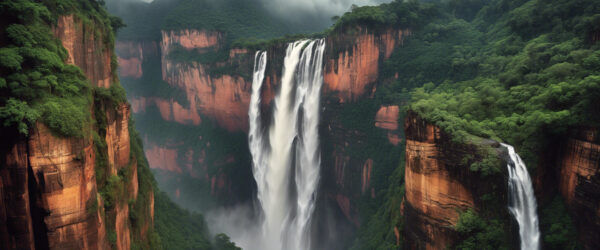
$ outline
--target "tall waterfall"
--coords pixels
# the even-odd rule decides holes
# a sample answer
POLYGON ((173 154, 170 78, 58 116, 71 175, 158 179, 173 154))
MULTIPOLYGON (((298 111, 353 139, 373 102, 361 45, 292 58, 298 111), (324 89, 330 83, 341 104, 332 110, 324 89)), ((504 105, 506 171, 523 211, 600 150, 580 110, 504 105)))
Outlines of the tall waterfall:
POLYGON ((511 160, 508 164, 509 180, 509 209, 511 213, 515 218, 519 225, 519 232, 521 240, 521 250, 535 250, 539 249, 540 232, 539 231, 537 213, 536 211, 537 207, 536 200, 532 186, 532 183, 526 167, 519 155, 515 151, 514 147, 506 144, 501 144, 507 148, 511 160))
POLYGON ((261 227, 261 249, 273 250, 282 249, 310 249, 309 227, 315 205, 317 185, 319 180, 320 156, 318 132, 320 92, 323 81, 322 67, 325 44, 324 39, 318 40, 304 40, 291 43, 287 47, 279 91, 274 100, 274 107, 272 121, 268 128, 268 134, 263 130, 260 114, 260 97, 266 62, 266 52, 256 53, 251 101, 249 111, 250 128, 249 133, 249 145, 253 160, 253 171, 257 186, 257 198, 261 206, 264 218, 261 227))

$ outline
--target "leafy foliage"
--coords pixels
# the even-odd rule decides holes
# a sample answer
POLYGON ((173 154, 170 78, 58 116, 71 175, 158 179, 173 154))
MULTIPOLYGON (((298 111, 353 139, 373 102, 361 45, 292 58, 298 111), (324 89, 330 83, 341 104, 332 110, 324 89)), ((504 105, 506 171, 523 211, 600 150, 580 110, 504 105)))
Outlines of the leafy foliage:
POLYGON ((1 125, 5 128, 14 129, 26 135, 33 124, 40 120, 58 135, 72 137, 83 137, 89 129, 90 121, 91 89, 80 69, 75 66, 66 64, 67 53, 60 42, 52 36, 50 26, 55 23, 59 15, 74 14, 83 22, 94 26, 106 42, 106 46, 112 46, 114 36, 110 26, 111 21, 105 10, 95 1, 42 1, 19 0, 0 2, 0 13, 4 19, 0 27, 0 83, 0 117, 3 121, 1 125))
POLYGON ((503 227, 500 221, 496 220, 497 219, 488 220, 481 218, 474 210, 468 210, 465 212, 461 213, 457 224, 455 228, 465 239, 462 240, 459 245, 455 246, 456 249, 509 249, 506 242, 504 240, 504 236, 503 227))
POLYGON ((563 199, 557 195, 547 207, 543 209, 541 215, 540 226, 543 232, 542 239, 543 239, 545 248, 552 249, 579 249, 577 242, 577 231, 574 225, 571 217, 566 209, 563 199))
MULTIPOLYGON (((589 25, 580 25, 594 18, 591 10, 600 8, 598 2, 581 0, 577 1, 555 1, 549 4, 542 1, 530 1, 507 9, 495 1, 484 7, 471 24, 466 23, 457 32, 464 30, 474 34, 472 39, 457 41, 450 62, 441 63, 452 70, 435 78, 429 77, 422 79, 416 78, 415 84, 433 83, 412 91, 413 101, 411 108, 440 127, 462 139, 472 135, 504 141, 516 146, 529 166, 533 166, 546 135, 564 133, 567 127, 575 125, 596 125, 600 120, 600 116, 594 110, 600 107, 600 93, 599 76, 600 70, 597 66, 597 45, 590 44, 588 38, 580 35, 591 32, 589 25), (557 26, 548 27, 544 24, 534 30, 532 24, 541 23, 538 13, 554 13, 557 26), (505 14, 494 19, 483 15, 493 10, 505 14), (470 32, 475 26, 479 31, 470 32), (581 15, 567 14, 577 12, 581 15)), ((432 30, 426 29, 415 37, 421 44, 432 30)), ((426 75, 424 70, 413 70, 412 75, 426 75)), ((427 55, 431 59, 436 49, 427 55)))

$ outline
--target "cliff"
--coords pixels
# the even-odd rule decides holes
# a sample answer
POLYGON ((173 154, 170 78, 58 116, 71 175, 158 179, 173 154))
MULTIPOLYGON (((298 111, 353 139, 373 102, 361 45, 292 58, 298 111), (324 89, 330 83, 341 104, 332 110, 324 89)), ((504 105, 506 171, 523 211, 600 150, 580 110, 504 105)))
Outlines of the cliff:
POLYGON ((81 68, 93 86, 108 88, 115 79, 112 70, 112 64, 113 48, 105 46, 105 42, 104 37, 93 34, 98 30, 92 25, 86 24, 73 15, 59 16, 57 25, 53 29, 54 36, 60 40, 68 53, 68 58, 66 63, 76 65, 81 68))
MULTIPOLYGON (((118 104, 104 100, 93 103, 93 115, 100 123, 96 126, 86 125, 83 138, 58 136, 40 121, 31 127, 28 136, 20 136, 3 134, 3 142, 0 151, 0 227, 0 249, 130 249, 133 241, 139 242, 146 238, 146 233, 132 232, 131 217, 128 203, 130 199, 137 205, 139 188, 137 161, 131 150, 129 104, 118 104), (118 191, 110 185, 119 185, 118 191), (117 197, 109 191, 119 193, 117 197)), ((60 39, 69 54, 65 63, 78 65, 94 87, 108 88, 119 83, 112 70, 111 59, 113 55, 112 48, 106 41, 108 34, 103 34, 101 29, 83 21, 75 15, 59 16, 56 26, 52 30, 56 38, 60 39)), ((142 227, 152 227, 152 199, 146 207, 138 208, 139 216, 150 216, 142 227)), ((153 196, 151 189, 143 196, 153 196)))
MULTIPOLYGON (((201 121, 200 115, 208 116, 217 121, 219 125, 231 131, 246 130, 248 126, 247 115, 247 108, 249 104, 251 89, 251 83, 240 76, 234 75, 226 75, 216 76, 211 74, 207 65, 195 62, 183 63, 172 60, 169 56, 173 49, 178 46, 192 53, 206 54, 210 51, 217 51, 222 43, 222 37, 221 33, 190 30, 163 32, 161 44, 163 80, 173 86, 183 89, 187 95, 189 103, 189 109, 183 108, 174 102, 168 109, 172 111, 174 120, 181 123, 188 122, 198 126, 201 121)), ((234 60, 239 54, 231 51, 229 60, 234 60)))
POLYGON ((340 102, 354 101, 361 97, 366 93, 374 92, 373 86, 379 75, 380 62, 390 57, 394 49, 402 44, 404 36, 410 35, 410 30, 397 30, 389 29, 383 32, 378 33, 370 32, 367 29, 359 28, 357 34, 335 34, 327 38, 327 44, 328 52, 325 59, 324 92, 329 93, 333 92, 340 102))
MULTIPOLYGON (((405 220, 404 235, 406 240, 405 245, 411 249, 442 249, 453 246, 462 238, 454 228, 457 224, 461 212, 471 209, 477 211, 483 210, 484 203, 481 198, 483 194, 499 193, 497 203, 501 206, 507 206, 506 195, 507 190, 505 178, 489 177, 483 177, 478 172, 470 170, 464 157, 472 157, 470 161, 477 161, 483 158, 478 148, 480 144, 492 146, 497 157, 505 158, 507 153, 496 141, 483 140, 476 144, 463 144, 453 142, 451 136, 440 129, 424 120, 414 113, 409 112, 405 120, 406 148, 405 183, 406 191, 403 206, 403 213, 405 220), (496 186, 500 190, 494 190, 496 186)), ((496 208, 503 212, 503 217, 508 218, 507 209, 496 208)), ((505 160, 500 167, 505 173, 505 160)))
MULTIPOLYGON (((248 107, 251 93, 253 60, 255 51, 237 48, 225 49, 227 34, 198 30, 184 29, 180 30, 164 30, 161 34, 159 56, 155 55, 156 49, 151 41, 121 41, 117 43, 119 59, 123 66, 119 69, 128 92, 136 120, 143 122, 145 118, 160 119, 163 130, 183 129, 201 139, 194 141, 183 139, 173 133, 169 133, 170 141, 158 139, 145 126, 160 126, 155 122, 151 125, 138 125, 147 144, 146 153, 152 167, 165 173, 164 180, 159 177, 159 183, 170 182, 177 188, 164 187, 175 197, 191 195, 191 190, 186 191, 190 185, 180 183, 183 174, 205 183, 195 188, 206 189, 210 194, 237 195, 231 192, 232 183, 250 183, 243 190, 251 189, 251 175, 242 176, 239 171, 242 167, 249 174, 250 166, 244 159, 249 157, 244 141, 248 127, 248 107), (178 92, 170 96, 157 93, 149 94, 142 88, 151 88, 139 80, 156 71, 160 71, 164 86, 155 88, 178 92), (233 147, 231 140, 227 142, 217 136, 210 139, 207 132, 224 130, 228 137, 235 137, 233 147), (229 147, 231 152, 215 151, 221 147, 229 147), (227 169, 237 164, 234 171, 227 169), (241 142, 238 149, 237 141, 241 142)), ((401 45, 405 36, 410 34, 409 30, 397 30, 371 31, 361 28, 357 34, 333 34, 326 38, 328 49, 325 53, 323 99, 329 98, 336 103, 347 103, 356 101, 363 97, 372 97, 379 74, 379 65, 392 54, 393 49, 401 45)), ((262 110, 266 113, 270 112, 272 100, 276 92, 286 44, 278 44, 268 50, 268 65, 262 91, 262 110)), ((339 195, 333 191, 332 195, 343 211, 357 223, 355 201, 347 197, 350 193, 339 195)), ((364 178, 352 175, 350 182, 361 182, 366 195, 376 194, 370 187, 369 167, 366 158, 361 160, 358 173, 364 172, 364 178)), ((401 129, 384 127, 392 144, 399 145, 401 141, 401 129)), ((345 153, 337 150, 338 173, 344 168, 345 153)), ((390 107, 386 120, 397 120, 397 107, 390 107)), ((349 189, 340 183, 338 189, 349 189)), ((252 197, 238 197, 246 200, 252 197)), ((324 123, 331 122, 326 118, 324 123)))
POLYGON ((565 199, 567 206, 572 214, 579 233, 578 237, 580 241, 586 249, 596 249, 600 248, 600 240, 597 236, 600 231, 600 132, 597 128, 576 128, 571 131, 570 135, 566 138, 566 142, 562 145, 557 162, 558 164, 558 185, 559 191, 565 199))

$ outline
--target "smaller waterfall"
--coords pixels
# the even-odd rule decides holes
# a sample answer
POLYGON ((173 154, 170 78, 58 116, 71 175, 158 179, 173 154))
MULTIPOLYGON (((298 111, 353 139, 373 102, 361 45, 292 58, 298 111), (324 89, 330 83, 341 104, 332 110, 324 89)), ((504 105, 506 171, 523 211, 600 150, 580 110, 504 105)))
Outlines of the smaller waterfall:
POLYGON ((511 213, 517 221, 519 226, 519 232, 521 240, 521 250, 538 250, 539 246, 540 234, 538 224, 537 211, 536 213, 537 206, 531 180, 526 167, 519 155, 515 151, 513 146, 505 144, 501 144, 507 148, 511 161, 507 164, 509 175, 508 186, 509 184, 509 209, 511 213))

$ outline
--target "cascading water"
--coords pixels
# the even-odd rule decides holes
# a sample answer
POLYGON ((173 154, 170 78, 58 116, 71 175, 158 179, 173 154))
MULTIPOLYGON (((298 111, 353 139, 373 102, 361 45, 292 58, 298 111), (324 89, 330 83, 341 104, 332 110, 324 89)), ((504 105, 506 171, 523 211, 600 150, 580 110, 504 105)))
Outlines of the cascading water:
POLYGON ((535 250, 539 249, 539 244, 540 234, 538 224, 536 199, 533 191, 531 179, 529 175, 526 167, 519 155, 515 151, 514 147, 506 144, 501 144, 507 148, 511 160, 508 164, 509 180, 508 179, 509 191, 509 209, 511 213, 515 218, 519 225, 519 232, 521 240, 521 250, 535 250))
POLYGON ((320 165, 320 157, 318 133, 320 92, 323 81, 322 65, 325 42, 321 40, 307 40, 299 41, 289 44, 286 53, 279 92, 275 98, 272 121, 268 129, 268 136, 263 132, 260 114, 260 95, 266 63, 266 52, 258 52, 255 61, 252 96, 249 111, 250 128, 249 133, 249 145, 253 160, 253 171, 257 186, 257 198, 261 206, 264 217, 261 227, 262 235, 260 248, 269 250, 284 249, 307 249, 311 246, 308 230, 315 205, 320 165), (296 193, 295 197, 291 198, 290 193, 296 193), (289 185, 291 180, 296 185, 289 185), (289 190, 292 186, 296 190, 289 190))

